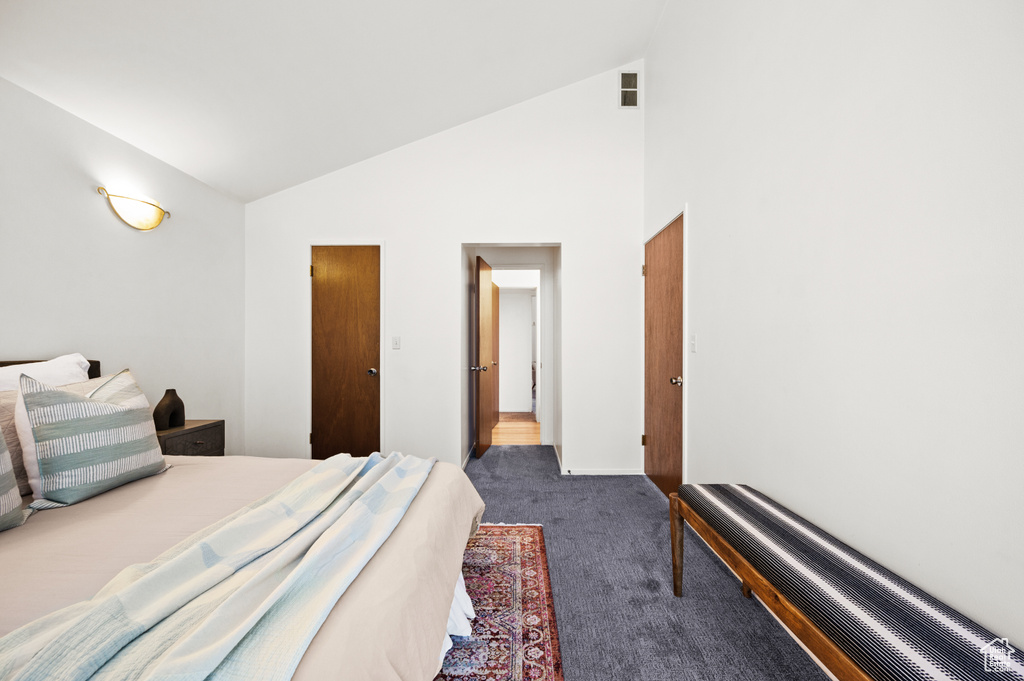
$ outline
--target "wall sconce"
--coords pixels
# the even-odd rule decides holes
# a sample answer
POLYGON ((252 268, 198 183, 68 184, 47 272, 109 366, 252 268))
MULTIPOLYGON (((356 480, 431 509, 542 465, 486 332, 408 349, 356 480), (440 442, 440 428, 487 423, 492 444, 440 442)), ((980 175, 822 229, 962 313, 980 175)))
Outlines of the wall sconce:
POLYGON ((104 187, 98 187, 98 193, 106 198, 112 209, 119 218, 127 224, 136 229, 144 231, 151 230, 160 224, 165 216, 170 218, 170 213, 162 209, 158 202, 152 202, 147 200, 109 194, 104 187))

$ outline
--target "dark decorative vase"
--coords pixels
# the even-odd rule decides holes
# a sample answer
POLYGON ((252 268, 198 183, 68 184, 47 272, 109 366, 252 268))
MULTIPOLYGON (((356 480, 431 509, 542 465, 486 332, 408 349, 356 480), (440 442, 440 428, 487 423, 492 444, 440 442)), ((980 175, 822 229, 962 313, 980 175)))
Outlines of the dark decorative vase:
POLYGON ((157 430, 166 430, 173 427, 180 427, 185 425, 185 410, 183 402, 178 396, 175 389, 168 389, 163 397, 155 407, 153 413, 154 422, 157 430))

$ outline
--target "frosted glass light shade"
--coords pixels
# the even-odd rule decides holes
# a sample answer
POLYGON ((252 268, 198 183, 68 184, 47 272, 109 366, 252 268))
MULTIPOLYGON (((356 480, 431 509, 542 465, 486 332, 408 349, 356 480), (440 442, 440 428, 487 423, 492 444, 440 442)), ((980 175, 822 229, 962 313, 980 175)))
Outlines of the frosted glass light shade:
POLYGON ((124 196, 109 194, 104 187, 99 187, 97 192, 106 197, 112 209, 122 221, 136 229, 144 231, 151 230, 160 224, 165 216, 169 218, 170 213, 162 209, 158 202, 124 196))

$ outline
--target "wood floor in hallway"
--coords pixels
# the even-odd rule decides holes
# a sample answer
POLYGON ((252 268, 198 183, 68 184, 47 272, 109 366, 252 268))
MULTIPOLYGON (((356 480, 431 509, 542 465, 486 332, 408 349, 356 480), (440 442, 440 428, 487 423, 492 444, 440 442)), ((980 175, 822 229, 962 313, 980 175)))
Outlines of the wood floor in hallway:
POLYGON ((540 425, 537 421, 502 420, 492 429, 492 445, 540 445, 540 425))

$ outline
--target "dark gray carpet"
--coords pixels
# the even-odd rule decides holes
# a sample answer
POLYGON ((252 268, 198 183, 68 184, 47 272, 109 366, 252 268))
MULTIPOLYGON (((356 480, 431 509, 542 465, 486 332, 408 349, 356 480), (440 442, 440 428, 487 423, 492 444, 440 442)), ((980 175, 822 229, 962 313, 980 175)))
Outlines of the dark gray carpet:
POLYGON ((553 447, 509 445, 491 447, 481 459, 471 459, 466 470, 487 505, 483 522, 538 523, 543 525, 555 604, 565 681, 593 681, 824 680, 828 678, 756 600, 743 598, 737 579, 687 526, 683 598, 673 597, 667 498, 644 476, 560 476, 553 447))

